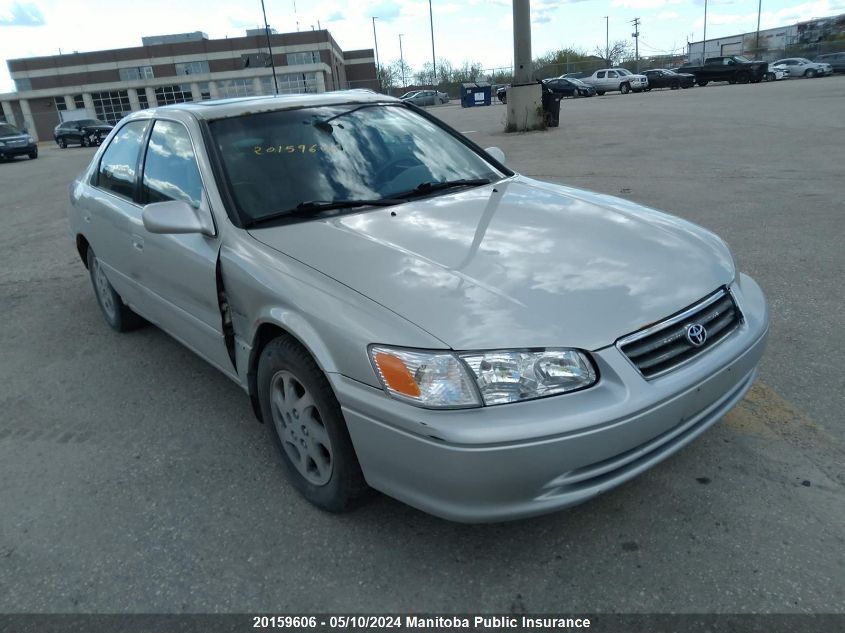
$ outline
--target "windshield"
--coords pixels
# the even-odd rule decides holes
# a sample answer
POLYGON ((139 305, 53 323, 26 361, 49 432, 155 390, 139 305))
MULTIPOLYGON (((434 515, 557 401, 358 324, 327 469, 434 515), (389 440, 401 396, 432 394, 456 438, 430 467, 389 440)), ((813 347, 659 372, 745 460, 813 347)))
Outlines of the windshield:
POLYGON ((735 56, 735 59, 740 62, 745 63, 750 63, 750 60, 743 56, 735 56))
POLYGON ((570 82, 570 83, 580 87, 587 87, 587 84, 586 84, 582 81, 576 78, 567 78, 566 81, 570 82))
POLYGON ((9 124, 5 123, 0 123, 0 136, 18 135, 23 133, 15 127, 9 124))
POLYGON ((613 69, 621 75, 625 75, 626 76, 634 74, 627 70, 622 68, 617 68, 619 69, 613 69))
POLYGON ((403 105, 359 104, 308 108, 261 113, 211 121, 210 127, 232 196, 245 223, 290 210, 310 202, 390 199, 407 193, 422 184, 459 180, 499 180, 503 175, 463 143, 432 122, 403 105))

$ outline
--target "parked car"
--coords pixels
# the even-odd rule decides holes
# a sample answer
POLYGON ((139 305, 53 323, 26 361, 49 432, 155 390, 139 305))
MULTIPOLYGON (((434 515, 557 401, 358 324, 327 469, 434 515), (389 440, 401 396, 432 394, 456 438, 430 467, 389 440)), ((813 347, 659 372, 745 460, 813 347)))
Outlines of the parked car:
POLYGON ((758 83, 762 81, 768 71, 768 63, 752 61, 742 56, 719 56, 705 59, 704 65, 685 64, 679 68, 680 72, 688 73, 694 75, 699 86, 705 86, 712 81, 726 81, 730 83, 758 83))
POLYGON ((402 100, 404 100, 412 97, 421 91, 418 90, 413 90, 415 91, 411 91, 407 92, 400 97, 398 97, 402 100))
POLYGON ((420 106, 443 104, 449 102, 450 99, 447 93, 433 90, 421 90, 415 94, 402 100, 420 106))
POLYGON ((510 84, 504 86, 500 86, 496 91, 496 95, 498 99, 501 103, 506 104, 507 102, 507 91, 510 87, 510 84))
POLYGON ((775 81, 782 80, 788 77, 788 72, 785 68, 776 66, 773 64, 769 64, 768 71, 766 75, 766 81, 775 81))
POLYGON ((686 73, 677 73, 668 69, 653 69, 642 72, 648 78, 648 90, 655 88, 668 88, 672 89, 687 88, 693 87, 695 83, 695 79, 694 75, 686 73))
POLYGON ((12 159, 18 156, 25 155, 32 159, 37 159, 38 155, 38 148, 35 141, 25 128, 20 129, 6 122, 0 122, 0 160, 12 159))
POLYGON ((556 94, 562 97, 590 97, 596 95, 596 89, 578 79, 559 77, 558 78, 546 79, 542 83, 556 94))
POLYGON ((643 75, 636 75, 625 69, 617 68, 603 69, 595 71, 591 76, 583 78, 581 81, 594 87, 599 96, 603 95, 607 92, 616 91, 626 94, 632 91, 639 92, 645 90, 648 86, 648 79, 643 75))
POLYGON ((845 72, 845 52, 840 52, 838 53, 825 54, 817 56, 813 61, 817 63, 824 63, 829 64, 834 72, 838 73, 845 72))
POLYGON ((827 76, 833 73, 832 65, 828 63, 821 63, 813 62, 805 58, 786 58, 773 62, 773 66, 785 69, 788 73, 790 78, 802 77, 811 78, 827 76))
POLYGON ((84 147, 95 146, 100 144, 113 128, 111 124, 95 119, 81 119, 83 120, 66 121, 59 124, 54 130, 54 137, 55 141, 59 147, 65 148, 70 144, 78 144, 84 147))
POLYGON ((689 444, 741 400, 755 379, 769 329, 766 302, 758 284, 738 271, 728 246, 713 233, 684 220, 624 200, 523 177, 505 167, 500 149, 484 150, 437 118, 384 95, 353 91, 177 104, 127 115, 70 187, 70 230, 106 323, 121 332, 145 320, 158 325, 242 387, 280 449, 280 459, 292 485, 315 505, 334 512, 351 508, 371 486, 425 511, 456 521, 493 521, 536 515, 584 501, 632 478, 689 444))

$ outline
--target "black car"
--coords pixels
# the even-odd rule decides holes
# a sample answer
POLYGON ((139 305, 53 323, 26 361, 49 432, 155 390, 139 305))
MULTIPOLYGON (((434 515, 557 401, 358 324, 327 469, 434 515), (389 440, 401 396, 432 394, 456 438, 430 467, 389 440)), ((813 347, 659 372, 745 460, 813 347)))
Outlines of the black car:
POLYGON ((647 90, 654 88, 668 88, 672 89, 687 88, 693 87, 695 83, 695 76, 687 73, 680 73, 667 69, 653 69, 642 72, 648 79, 648 86, 647 90))
POLYGON ((557 77, 559 78, 548 79, 543 81, 544 86, 550 89, 557 95, 564 97, 590 97, 596 95, 596 89, 593 87, 575 78, 557 77))
POLYGON ((105 122, 94 119, 80 119, 82 120, 68 121, 59 124, 54 130, 54 137, 57 144, 62 148, 66 148, 70 144, 78 144, 84 147, 99 145, 111 131, 113 126, 105 122))
POLYGON ((0 122, 0 160, 12 159, 17 156, 25 155, 32 159, 38 158, 38 148, 33 138, 27 133, 26 129, 21 130, 10 124, 4 122, 0 122))

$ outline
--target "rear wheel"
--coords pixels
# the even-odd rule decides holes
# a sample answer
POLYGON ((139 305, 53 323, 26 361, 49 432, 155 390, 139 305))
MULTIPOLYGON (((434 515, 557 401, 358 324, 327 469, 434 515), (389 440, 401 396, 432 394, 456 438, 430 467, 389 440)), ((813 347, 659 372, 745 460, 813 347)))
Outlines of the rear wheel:
POLYGON ((100 261, 96 256, 93 249, 88 248, 87 258, 89 273, 98 303, 106 321, 115 331, 124 332, 137 328, 145 323, 143 319, 126 306, 118 293, 114 290, 107 277, 100 261))
POLYGON ((339 405, 327 379, 308 352, 291 337, 281 336, 268 343, 262 351, 258 367, 258 395, 263 418, 276 440, 288 478, 297 490, 309 501, 322 509, 333 512, 350 510, 369 490, 362 473, 339 405))
POLYGON ((606 93, 603 91, 598 91, 595 93, 599 96, 602 96, 606 93))

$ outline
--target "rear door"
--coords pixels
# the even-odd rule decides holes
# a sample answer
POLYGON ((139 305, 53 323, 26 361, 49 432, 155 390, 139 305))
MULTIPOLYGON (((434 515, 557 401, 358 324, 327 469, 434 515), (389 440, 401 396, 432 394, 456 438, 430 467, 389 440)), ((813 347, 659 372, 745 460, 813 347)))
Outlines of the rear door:
POLYGON ((136 191, 138 183, 137 175, 144 139, 150 124, 150 120, 136 120, 123 125, 112 139, 102 155, 97 170, 88 186, 84 188, 79 204, 82 211, 83 231, 115 290, 128 302, 133 304, 138 300, 137 279, 133 277, 134 259, 137 247, 133 238, 141 229, 141 208, 137 201, 136 191))

